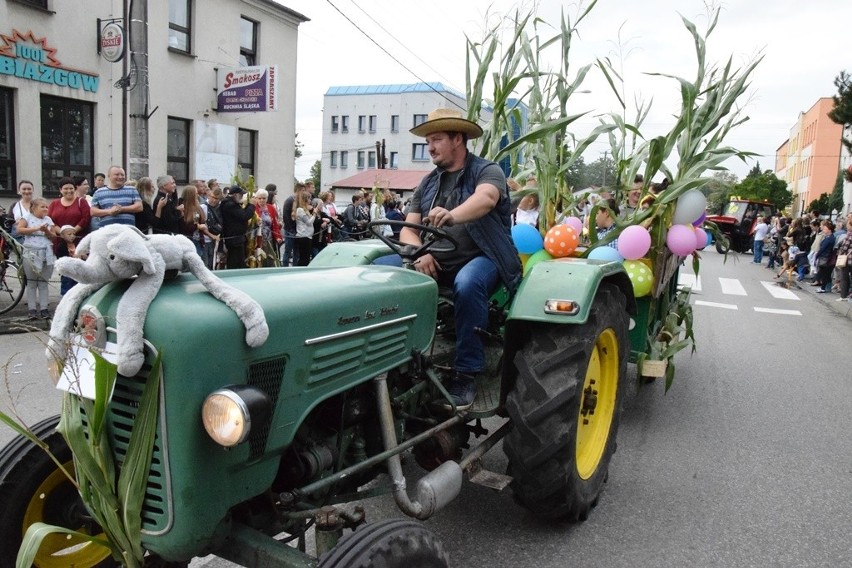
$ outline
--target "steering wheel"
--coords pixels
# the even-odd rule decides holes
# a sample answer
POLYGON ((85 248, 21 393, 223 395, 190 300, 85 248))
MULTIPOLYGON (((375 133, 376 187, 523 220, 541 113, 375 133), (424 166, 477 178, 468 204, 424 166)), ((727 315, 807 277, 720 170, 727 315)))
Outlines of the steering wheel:
POLYGON ((400 256, 407 265, 430 252, 441 252, 446 253, 455 251, 458 247, 458 242, 443 229, 428 225, 394 220, 383 219, 370 222, 367 227, 369 231, 389 247, 392 251, 400 256), (415 245, 402 242, 397 237, 381 235, 381 231, 376 229, 387 225, 393 228, 408 228, 413 229, 421 233, 422 245, 415 245))

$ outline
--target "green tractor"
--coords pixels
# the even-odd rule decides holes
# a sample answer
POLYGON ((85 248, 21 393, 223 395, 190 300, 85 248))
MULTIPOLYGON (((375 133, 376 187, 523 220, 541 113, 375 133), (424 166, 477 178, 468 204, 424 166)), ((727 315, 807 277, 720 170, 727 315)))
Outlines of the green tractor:
MULTIPOLYGON (((569 258, 540 262, 530 270, 513 296, 499 291, 492 297, 488 329, 481 329, 489 366, 473 406, 463 412, 444 409, 451 400, 439 377, 454 358, 452 298, 430 278, 410 269, 377 265, 375 261, 397 252, 407 266, 433 247, 452 246, 441 229, 417 226, 432 235, 416 250, 388 237, 328 246, 309 267, 225 271, 216 274, 261 303, 272 334, 262 347, 247 348, 238 317, 185 274, 166 281, 150 307, 144 330, 147 362, 138 376, 118 376, 107 410, 106 431, 116 465, 123 463, 143 387, 158 357, 161 371, 153 457, 146 481, 140 533, 147 566, 184 566, 195 557, 212 554, 246 566, 410 566, 445 566, 448 554, 420 522, 401 518, 366 524, 363 509, 351 503, 391 492, 400 510, 413 519, 428 519, 456 498, 465 479, 499 489, 510 487, 518 504, 538 517, 582 522, 599 500, 615 448, 629 359, 649 350, 649 330, 662 319, 655 307, 675 293, 673 285, 660 285, 661 294, 638 305, 622 263, 569 258), (500 441, 509 463, 507 472, 485 472, 479 459, 500 441), (421 469, 416 480, 408 479, 400 459, 410 452, 421 469), (316 553, 306 552, 305 535, 315 528, 316 553)), ((102 533, 73 486, 43 449, 19 437, 0 451, 0 568, 11 567, 28 526, 39 521, 95 535, 102 533)), ((87 343, 108 349, 116 343, 116 308, 128 282, 108 285, 89 297, 80 312, 80 334, 87 343)), ((115 565, 108 549, 84 540, 55 535, 42 542, 35 565, 91 567, 115 565)), ((53 417, 33 428, 55 457, 73 471, 72 456, 53 417)))

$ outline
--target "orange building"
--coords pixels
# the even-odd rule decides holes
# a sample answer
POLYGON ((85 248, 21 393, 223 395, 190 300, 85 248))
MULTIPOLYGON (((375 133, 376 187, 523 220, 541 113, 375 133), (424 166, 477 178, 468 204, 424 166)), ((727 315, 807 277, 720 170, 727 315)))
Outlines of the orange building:
POLYGON ((798 120, 791 129, 789 137, 776 151, 775 175, 780 179, 784 179, 794 198, 791 212, 796 216, 800 216, 812 201, 824 194, 832 192, 836 181, 840 164, 842 126, 833 122, 828 116, 834 105, 832 97, 822 97, 809 110, 800 114, 798 120))

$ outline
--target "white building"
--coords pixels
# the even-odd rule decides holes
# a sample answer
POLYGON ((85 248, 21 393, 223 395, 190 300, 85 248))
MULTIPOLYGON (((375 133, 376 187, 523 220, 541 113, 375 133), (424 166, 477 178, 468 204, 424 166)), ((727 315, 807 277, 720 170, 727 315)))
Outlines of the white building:
POLYGON ((382 154, 381 144, 384 140, 386 168, 429 171, 433 168, 424 139, 410 134, 409 130, 424 121, 428 113, 437 108, 453 108, 467 114, 466 101, 463 95, 439 83, 418 83, 403 85, 339 86, 329 88, 324 97, 322 152, 322 189, 330 188, 336 181, 350 177, 362 170, 377 168, 382 154))
POLYGON ((7 205, 15 199, 17 181, 27 178, 48 197, 56 197, 56 179, 66 175, 83 175, 89 178, 113 164, 124 165, 129 177, 172 175, 181 183, 196 178, 216 177, 227 183, 239 165, 260 183, 290 183, 294 178, 296 56, 298 28, 307 18, 271 0, 168 0, 131 2, 148 25, 134 24, 131 45, 136 53, 113 64, 102 55, 127 42, 123 0, 6 0, 0 4, 0 204, 7 205), (243 82, 225 91, 224 80, 229 71, 239 76, 242 68, 243 82), (124 36, 104 27, 112 20, 124 27, 124 36), (257 74, 246 73, 246 66, 264 66, 257 74), (278 110, 247 110, 273 107, 278 110), (251 107, 249 99, 261 102, 251 107))

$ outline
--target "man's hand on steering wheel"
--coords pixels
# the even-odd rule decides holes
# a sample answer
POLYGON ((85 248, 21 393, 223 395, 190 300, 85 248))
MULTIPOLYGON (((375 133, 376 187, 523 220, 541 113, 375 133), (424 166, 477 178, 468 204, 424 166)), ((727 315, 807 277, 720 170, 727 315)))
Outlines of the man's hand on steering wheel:
MULTIPOLYGON (((423 224, 383 219, 371 222, 369 226, 369 231, 389 247, 395 253, 400 255, 406 264, 412 264, 417 268, 415 262, 428 254, 430 250, 445 252, 453 252, 458 246, 457 241, 444 230, 427 224, 423 224), (389 226, 393 229, 409 228, 423 235, 421 244, 414 244, 403 242, 397 237, 383 235, 380 229, 385 226, 389 226)), ((427 264, 436 272, 441 268, 432 257, 432 262, 427 264)))

